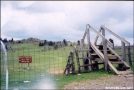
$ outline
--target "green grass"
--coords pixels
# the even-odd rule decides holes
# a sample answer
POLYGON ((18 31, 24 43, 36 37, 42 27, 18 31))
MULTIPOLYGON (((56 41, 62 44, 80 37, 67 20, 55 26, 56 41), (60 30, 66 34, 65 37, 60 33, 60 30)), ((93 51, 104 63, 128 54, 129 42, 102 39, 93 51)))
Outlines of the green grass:
MULTIPOLYGON (((56 84, 57 89, 58 88, 62 88, 63 86, 68 84, 72 82, 79 82, 84 81, 90 79, 97 79, 97 78, 111 74, 115 74, 113 72, 109 73, 104 70, 100 70, 92 71, 93 72, 86 71, 89 73, 83 73, 80 75, 75 74, 66 76, 61 74, 59 75, 54 74, 50 74, 49 71, 50 69, 59 70, 64 70, 66 65, 69 51, 73 49, 72 47, 68 46, 64 48, 61 48, 57 50, 53 50, 52 48, 54 47, 45 47, 48 49, 45 51, 44 52, 44 47, 40 47, 36 46, 31 43, 25 43, 23 44, 9 44, 12 46, 13 50, 9 50, 8 53, 8 61, 9 79, 9 88, 18 87, 23 87, 21 86, 28 88, 34 88, 34 84, 35 86, 37 82, 46 76, 48 76, 52 78, 56 84), (20 64, 18 60, 19 60, 19 56, 32 56, 32 63, 30 63, 30 70, 24 69, 29 65, 27 64, 20 64), (26 80, 30 80, 32 82, 30 83, 24 83, 22 82, 26 80), (47 50, 49 49, 47 48, 51 48, 51 50, 47 50)), ((4 88, 5 86, 5 76, 4 67, 3 54, 2 52, 1 69, 1 87, 4 88)), ((77 71, 77 63, 75 58, 74 57, 75 63, 75 68, 77 71)), ((116 52, 120 53, 122 52, 117 50, 116 52)), ((82 57, 82 54, 80 54, 80 57, 82 57)), ((82 65, 82 60, 80 62, 82 65)), ((104 66, 99 66, 102 67, 104 66)), ((132 53, 132 50, 131 51, 132 53)), ((133 58, 133 55, 132 56, 133 58)))

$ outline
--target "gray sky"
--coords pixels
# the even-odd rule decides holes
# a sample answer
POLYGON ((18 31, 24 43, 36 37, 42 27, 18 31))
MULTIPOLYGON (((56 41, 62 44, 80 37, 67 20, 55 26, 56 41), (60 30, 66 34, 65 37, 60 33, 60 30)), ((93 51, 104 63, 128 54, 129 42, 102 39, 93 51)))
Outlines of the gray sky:
MULTIPOLYGON (((44 40, 44 39, 49 40, 60 41, 64 39, 71 41, 76 41, 81 39, 83 35, 86 28, 86 24, 91 24, 89 25, 93 26, 97 31, 101 25, 104 25, 119 35, 123 37, 127 40, 132 44, 133 44, 133 2, 131 1, 1 1, 1 37, 4 38, 11 39, 12 37, 17 40, 18 39, 25 39, 31 37, 38 38, 44 40)), ((107 33, 106 37, 109 39, 110 38, 114 39, 117 45, 121 43, 120 42, 116 40, 116 38, 107 33)), ((91 40, 94 41, 95 34, 91 31, 91 40)))

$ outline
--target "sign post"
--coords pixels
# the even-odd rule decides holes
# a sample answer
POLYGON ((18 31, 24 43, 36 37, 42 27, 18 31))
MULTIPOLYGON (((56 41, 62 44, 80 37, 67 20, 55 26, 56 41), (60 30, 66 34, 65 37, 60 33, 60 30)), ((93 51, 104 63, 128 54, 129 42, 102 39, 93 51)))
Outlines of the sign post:
POLYGON ((24 63, 28 63, 28 69, 29 67, 29 63, 32 63, 32 57, 30 56, 19 56, 19 63, 22 63, 20 64, 24 63))

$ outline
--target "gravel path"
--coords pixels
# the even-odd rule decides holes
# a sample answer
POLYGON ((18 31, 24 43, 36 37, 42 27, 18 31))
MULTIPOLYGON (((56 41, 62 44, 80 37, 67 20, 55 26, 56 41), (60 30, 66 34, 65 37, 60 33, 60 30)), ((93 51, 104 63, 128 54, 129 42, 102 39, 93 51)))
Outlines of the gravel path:
POLYGON ((134 88, 134 75, 132 74, 130 75, 124 75, 126 76, 120 75, 111 75, 104 77, 98 78, 100 79, 93 80, 89 80, 80 82, 76 82, 70 83, 71 84, 65 86, 63 89, 73 89, 71 90, 78 89, 105 89, 109 88, 114 89, 118 89, 118 90, 122 89, 126 90, 124 89, 134 89, 133 86, 134 88))

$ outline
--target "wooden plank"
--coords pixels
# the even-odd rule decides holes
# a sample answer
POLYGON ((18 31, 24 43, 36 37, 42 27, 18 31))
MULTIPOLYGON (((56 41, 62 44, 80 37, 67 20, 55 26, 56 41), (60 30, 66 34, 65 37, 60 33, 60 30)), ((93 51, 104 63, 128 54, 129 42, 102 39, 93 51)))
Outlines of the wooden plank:
POLYGON ((108 32, 112 34, 123 42, 128 45, 130 44, 130 43, 115 33, 111 31, 111 30, 106 27, 102 25, 101 27, 108 31, 108 32))
MULTIPOLYGON (((89 51, 91 46, 90 43, 90 38, 89 34, 90 36, 89 28, 87 28, 87 37, 88 49, 88 53, 87 51, 88 56, 89 64, 92 64, 91 59, 90 60, 91 55, 89 51)), ((92 67, 90 66, 89 65, 89 70, 92 71, 92 67)))
POLYGON ((100 58, 95 58, 94 62, 95 61, 104 61, 100 58))
POLYGON ((108 64, 113 71, 117 74, 119 74, 118 70, 112 65, 110 61, 108 61, 108 64))
POLYGON ((131 54, 130 49, 130 44, 128 47, 128 55, 129 65, 132 66, 131 54))
MULTIPOLYGON (((97 43, 97 42, 99 35, 97 35, 94 42, 95 46, 97 43)), ((101 28, 100 26, 99 33, 101 33, 101 28)))
MULTIPOLYGON (((81 51, 83 51, 84 39, 81 39, 81 51)), ((84 52, 82 52, 82 57, 84 57, 84 52)), ((84 66, 85 59, 83 59, 83 64, 84 66)), ((83 67, 83 69, 84 69, 84 68, 83 67)))
POLYGON ((82 39, 84 40, 86 36, 87 32, 87 30, 86 28, 84 35, 82 39))
POLYGON ((118 59, 116 55, 110 55, 109 54, 108 59, 118 59))
POLYGON ((116 61, 116 62, 111 61, 112 64, 124 64, 124 63, 120 61, 116 61))
POLYGON ((125 63, 123 64, 127 67, 130 67, 127 63, 122 60, 122 59, 111 47, 107 46, 109 49, 110 51, 111 49, 111 52, 115 54, 119 59, 120 60, 123 62, 125 63))
MULTIPOLYGON (((107 42, 105 38, 104 37, 103 39, 103 46, 104 58, 105 59, 104 62, 105 66, 105 70, 109 70, 108 69, 107 67, 108 67, 107 63, 108 65, 108 61, 107 50, 107 42)), ((102 29, 102 35, 105 37, 105 31, 106 30, 102 29)))
POLYGON ((125 62, 126 60, 126 52, 125 47, 125 43, 121 41, 122 47, 122 58, 125 62))
POLYGON ((76 57, 78 69, 78 73, 81 73, 80 65, 78 53, 76 49, 75 50, 76 57))

